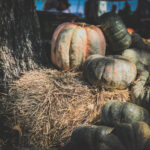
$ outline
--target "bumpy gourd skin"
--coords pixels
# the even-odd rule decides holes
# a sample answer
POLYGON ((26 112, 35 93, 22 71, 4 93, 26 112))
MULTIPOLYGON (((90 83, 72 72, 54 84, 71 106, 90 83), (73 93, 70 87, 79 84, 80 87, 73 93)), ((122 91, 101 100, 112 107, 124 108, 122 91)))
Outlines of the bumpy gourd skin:
POLYGON ((91 128, 93 127, 85 127, 87 126, 77 129, 74 130, 72 134, 71 139, 72 146, 70 150, 149 150, 150 146, 150 128, 146 123, 142 122, 138 122, 130 124, 125 123, 116 125, 114 128, 105 127, 101 126, 96 128, 97 127, 91 128))
POLYGON ((137 34, 135 32, 132 36, 132 40, 131 49, 127 49, 121 54, 125 57, 128 58, 133 61, 136 65, 138 73, 139 74, 138 79, 135 83, 135 84, 132 88, 132 98, 136 101, 134 102, 146 108, 150 111, 150 88, 147 87, 148 79, 149 79, 150 67, 150 46, 149 44, 145 44, 141 37, 137 34))

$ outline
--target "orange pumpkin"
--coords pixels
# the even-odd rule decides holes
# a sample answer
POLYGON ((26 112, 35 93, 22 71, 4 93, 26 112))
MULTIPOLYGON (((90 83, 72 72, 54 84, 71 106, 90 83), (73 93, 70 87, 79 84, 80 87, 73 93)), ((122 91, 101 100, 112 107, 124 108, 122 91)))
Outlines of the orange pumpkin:
POLYGON ((128 33, 133 34, 131 33, 135 33, 134 29, 130 28, 127 28, 128 33))
POLYGON ((51 57, 52 63, 60 69, 65 70, 73 69, 75 68, 79 68, 90 54, 98 54, 105 55, 106 45, 105 39, 103 34, 101 30, 97 27, 93 25, 88 25, 84 23, 63 23, 57 27, 53 35, 51 49, 51 57))

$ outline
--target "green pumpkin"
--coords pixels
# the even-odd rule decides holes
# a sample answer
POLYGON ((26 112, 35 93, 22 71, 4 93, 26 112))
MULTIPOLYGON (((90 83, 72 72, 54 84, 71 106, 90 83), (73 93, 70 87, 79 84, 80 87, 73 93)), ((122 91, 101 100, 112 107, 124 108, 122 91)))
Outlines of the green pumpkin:
POLYGON ((126 27, 123 22, 121 18, 118 15, 110 13, 106 13, 101 16, 100 15, 99 21, 99 25, 100 27, 103 31, 106 37, 107 43, 108 41, 108 46, 110 47, 109 49, 114 52, 119 52, 124 50, 128 48, 131 44, 131 36, 127 31, 126 27))
POLYGON ((138 73, 139 72, 147 70, 150 71, 150 55, 149 51, 147 51, 140 49, 130 48, 132 49, 127 49, 122 52, 122 56, 129 59, 134 62, 137 68, 138 73))
POLYGON ((136 104, 141 106, 145 108, 150 112, 150 86, 143 86, 143 84, 145 84, 144 80, 140 79, 135 85, 136 86, 133 86, 131 91, 132 93, 132 98, 136 104))
POLYGON ((122 52, 122 56, 123 56, 131 60, 136 64, 138 72, 144 71, 146 70, 150 72, 150 46, 149 44, 145 44, 143 40, 140 36, 141 35, 139 35, 135 33, 133 33, 132 36, 132 43, 130 47, 130 49, 127 49, 122 52))
POLYGON ((135 83, 135 84, 132 88, 131 92, 132 98, 135 102, 136 103, 138 104, 142 102, 139 101, 142 101, 145 97, 145 93, 147 89, 146 87, 145 89, 145 86, 148 80, 149 76, 149 72, 147 71, 142 71, 139 75, 139 76, 136 82, 135 83))
POLYGON ((98 150, 149 150, 150 148, 150 128, 146 123, 142 122, 135 122, 137 123, 127 124, 120 124, 114 127, 116 128, 112 131, 112 133, 104 137, 105 138, 101 140, 98 145, 98 150))
POLYGON ((143 39, 138 34, 134 33, 133 35, 132 33, 132 42, 131 46, 132 48, 124 50, 122 54, 122 56, 123 56, 129 59, 134 62, 137 68, 138 74, 138 79, 135 83, 135 84, 132 88, 131 92, 132 98, 135 102, 137 104, 149 110, 150 112, 150 90, 147 86, 148 81, 149 82, 150 64, 150 45, 144 43, 143 39))
POLYGON ((106 135, 111 133, 113 129, 113 128, 105 126, 80 126, 78 127, 74 130, 72 134, 71 139, 73 150, 90 150, 97 149, 97 147, 96 143, 98 143, 100 139, 104 138, 106 135))
POLYGON ((149 150, 150 148, 150 128, 146 123, 142 122, 138 122, 130 124, 125 123, 116 125, 113 129, 108 127, 103 128, 102 126, 91 128, 93 127, 84 127, 77 129, 74 130, 71 137, 71 141, 72 145, 71 150, 149 150), (107 129, 107 133, 106 131, 107 129))
POLYGON ((139 106, 135 104, 127 102, 121 102, 113 100, 109 101, 104 105, 102 109, 101 120, 104 125, 108 125, 112 126, 116 124, 117 123, 131 123, 139 121, 143 121, 147 123, 149 123, 150 121, 150 116, 147 110, 142 107, 139 106))
POLYGON ((136 67, 134 63, 123 57, 118 55, 110 56, 107 57, 99 55, 91 55, 86 61, 84 64, 83 69, 83 76, 93 85, 100 86, 104 86, 105 88, 118 89, 124 89, 126 88, 135 80, 137 73, 136 67))

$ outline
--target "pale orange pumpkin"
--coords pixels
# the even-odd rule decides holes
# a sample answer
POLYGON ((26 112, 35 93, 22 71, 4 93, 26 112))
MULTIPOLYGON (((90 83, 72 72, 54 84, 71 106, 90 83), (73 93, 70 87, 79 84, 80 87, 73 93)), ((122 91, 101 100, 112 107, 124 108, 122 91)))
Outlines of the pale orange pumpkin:
POLYGON ((60 69, 65 70, 73 69, 75 68, 79 68, 90 54, 98 54, 105 55, 106 45, 105 39, 103 34, 101 30, 97 27, 93 25, 88 25, 84 23, 71 23, 67 22, 69 23, 64 23, 58 26, 55 31, 53 35, 51 49, 51 59, 53 64, 60 69))

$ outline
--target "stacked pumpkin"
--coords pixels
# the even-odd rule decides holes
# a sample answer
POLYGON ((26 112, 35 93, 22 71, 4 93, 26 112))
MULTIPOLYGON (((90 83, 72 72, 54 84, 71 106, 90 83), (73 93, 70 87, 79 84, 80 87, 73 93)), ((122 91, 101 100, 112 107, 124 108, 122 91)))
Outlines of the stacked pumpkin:
POLYGON ((132 88, 132 97, 137 104, 142 106, 143 107, 144 107, 150 111, 150 85, 149 81, 150 65, 150 45, 146 44, 140 36, 139 34, 133 33, 132 36, 132 44, 130 49, 127 49, 123 51, 122 56, 123 56, 133 61, 135 64, 137 68, 138 75, 138 79, 136 83, 132 88))
MULTIPOLYGON (((100 30, 98 27, 81 23, 65 23, 59 26, 58 27, 53 35, 51 51, 51 59, 54 65, 58 68, 64 70, 76 69, 83 66, 83 76, 91 85, 103 87, 109 89, 124 89, 130 86, 135 80, 137 76, 137 71, 139 74, 139 70, 138 64, 140 56, 136 53, 135 60, 127 56, 131 56, 136 52, 133 50, 125 50, 130 47, 131 43, 131 35, 127 31, 125 26, 119 16, 106 13, 100 17, 100 30), (122 56, 116 55, 105 56, 106 41, 108 45, 107 53, 112 54, 122 54, 122 56)), ((88 150, 117 150, 115 149, 124 150, 148 150, 150 143, 150 132, 149 127, 146 123, 150 124, 150 116, 147 110, 135 104, 115 101, 110 101, 104 105, 101 116, 101 123, 104 125, 108 125, 112 127, 100 126, 92 126, 80 127, 75 130, 72 135, 72 143, 73 145, 71 149, 88 150)), ((143 81, 139 83, 144 85, 149 75, 147 72, 143 72, 143 78, 146 77, 147 78, 143 81)))
POLYGON ((137 73, 135 64, 129 60, 121 56, 117 55, 105 57, 106 56, 96 55, 91 55, 86 61, 83 68, 83 74, 86 79, 92 84, 98 86, 105 86, 103 87, 108 88, 124 89, 126 88, 135 80, 136 76, 137 73))
POLYGON ((128 48, 131 44, 131 36, 128 32, 122 20, 119 16, 120 15, 109 13, 104 13, 101 17, 100 15, 99 21, 99 25, 100 27, 103 31, 107 41, 108 45, 108 49, 109 49, 108 53, 116 53, 116 52, 118 53, 128 48))
POLYGON ((82 126, 76 129, 72 134, 71 140, 72 142, 71 149, 74 150, 149 150, 150 146, 150 128, 146 123, 142 122, 138 122, 134 123, 129 123, 119 124, 117 125, 113 128, 105 126, 82 126))
POLYGON ((135 80, 136 74, 136 68, 134 64, 128 60, 120 56, 114 56, 104 57, 106 48, 106 43, 104 35, 106 36, 107 42, 111 45, 112 51, 121 51, 130 46, 131 42, 131 37, 127 31, 120 17, 116 15, 112 15, 108 13, 100 17, 100 23, 101 29, 93 25, 88 25, 84 23, 66 23, 59 25, 54 33, 52 40, 51 53, 51 59, 53 64, 58 68, 64 70, 76 69, 81 67, 89 55, 98 54, 101 56, 93 56, 87 60, 83 68, 84 73, 84 77, 92 84, 97 85, 102 85, 108 88, 114 88, 123 89, 127 87, 131 83, 135 80), (101 28, 103 31, 102 33, 101 28))

